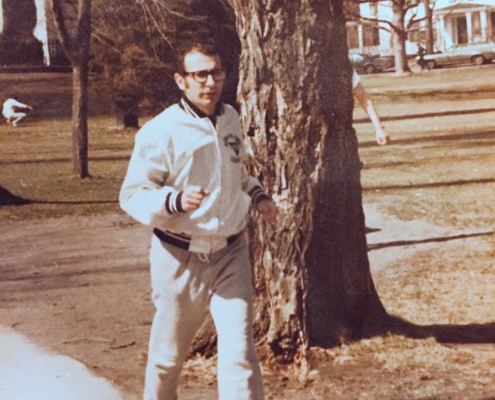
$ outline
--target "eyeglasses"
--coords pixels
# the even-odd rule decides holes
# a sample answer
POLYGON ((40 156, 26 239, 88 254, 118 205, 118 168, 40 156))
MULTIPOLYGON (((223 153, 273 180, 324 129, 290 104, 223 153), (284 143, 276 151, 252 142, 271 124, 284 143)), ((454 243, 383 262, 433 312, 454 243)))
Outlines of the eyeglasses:
POLYGON ((205 70, 190 72, 183 72, 183 75, 189 75, 198 83, 205 83, 210 75, 211 75, 214 80, 217 81, 222 81, 226 78, 226 74, 225 70, 221 69, 213 69, 211 70, 205 70))

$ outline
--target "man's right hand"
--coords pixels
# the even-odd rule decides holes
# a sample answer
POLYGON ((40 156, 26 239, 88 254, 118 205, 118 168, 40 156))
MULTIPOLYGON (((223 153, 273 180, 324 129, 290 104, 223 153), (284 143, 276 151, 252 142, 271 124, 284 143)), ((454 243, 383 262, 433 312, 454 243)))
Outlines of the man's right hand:
POLYGON ((376 135, 375 133, 377 143, 381 146, 385 145, 389 143, 390 143, 390 135, 381 127, 377 130, 376 131, 376 135))
POLYGON ((184 212, 190 212, 195 210, 199 208, 204 198, 210 194, 205 192, 203 188, 199 186, 190 186, 183 190, 181 201, 181 206, 184 212))

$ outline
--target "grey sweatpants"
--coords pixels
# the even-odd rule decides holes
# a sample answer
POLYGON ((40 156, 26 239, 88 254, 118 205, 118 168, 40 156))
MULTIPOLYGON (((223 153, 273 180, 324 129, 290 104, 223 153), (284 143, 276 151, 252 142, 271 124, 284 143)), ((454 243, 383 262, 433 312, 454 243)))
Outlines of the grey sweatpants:
POLYGON ((264 400, 261 375, 252 336, 252 277, 248 249, 245 239, 241 237, 234 244, 209 255, 209 261, 202 261, 196 254, 162 242, 158 238, 153 237, 150 255, 153 300, 156 310, 151 332, 144 396, 144 400, 176 400, 178 379, 181 369, 197 330, 203 321, 207 309, 211 312, 218 335, 218 387, 220 400, 264 400))

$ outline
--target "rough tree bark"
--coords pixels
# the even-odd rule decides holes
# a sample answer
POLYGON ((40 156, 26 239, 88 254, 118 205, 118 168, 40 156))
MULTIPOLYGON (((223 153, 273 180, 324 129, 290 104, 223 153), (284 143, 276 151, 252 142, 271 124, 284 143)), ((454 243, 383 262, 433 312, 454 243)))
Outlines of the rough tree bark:
POLYGON ((392 41, 395 58, 395 64, 396 74, 403 74, 410 71, 407 60, 406 48, 405 45, 407 37, 407 30, 405 26, 405 16, 410 7, 408 0, 392 0, 392 10, 393 14, 391 28, 392 26, 392 41))
POLYGON ((430 4, 430 0, 424 0, 425 15, 426 21, 426 53, 431 55, 434 51, 434 41, 433 20, 433 15, 432 4, 430 4))
POLYGON ((73 172, 81 178, 89 177, 88 158, 88 78, 91 30, 91 0, 55 0, 50 0, 50 4, 58 37, 65 52, 71 63, 73 74, 72 132, 73 142, 73 172))
POLYGON ((282 360, 291 361, 312 345, 328 347, 337 344, 343 336, 360 337, 366 313, 373 311, 384 313, 372 281, 368 262, 363 209, 361 200, 360 167, 356 135, 352 127, 353 98, 351 85, 352 71, 347 57, 346 32, 341 0, 303 0, 287 2, 268 0, 230 0, 237 18, 237 29, 242 45, 240 76, 240 97, 242 121, 254 150, 253 168, 281 208, 278 226, 275 230, 258 221, 251 237, 256 274, 257 307, 257 331, 272 352, 282 360))

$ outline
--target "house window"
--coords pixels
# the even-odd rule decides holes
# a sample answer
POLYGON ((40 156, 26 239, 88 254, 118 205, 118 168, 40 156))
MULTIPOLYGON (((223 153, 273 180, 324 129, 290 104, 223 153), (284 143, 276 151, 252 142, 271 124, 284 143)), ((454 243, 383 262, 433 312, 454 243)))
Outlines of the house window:
POLYGON ((348 48, 351 49, 355 49, 359 48, 359 41, 358 28, 357 24, 352 26, 347 26, 347 40, 348 48))
POLYGON ((364 25, 363 28, 363 43, 364 47, 376 46, 380 45, 379 30, 380 29, 376 26, 370 25, 364 25))

